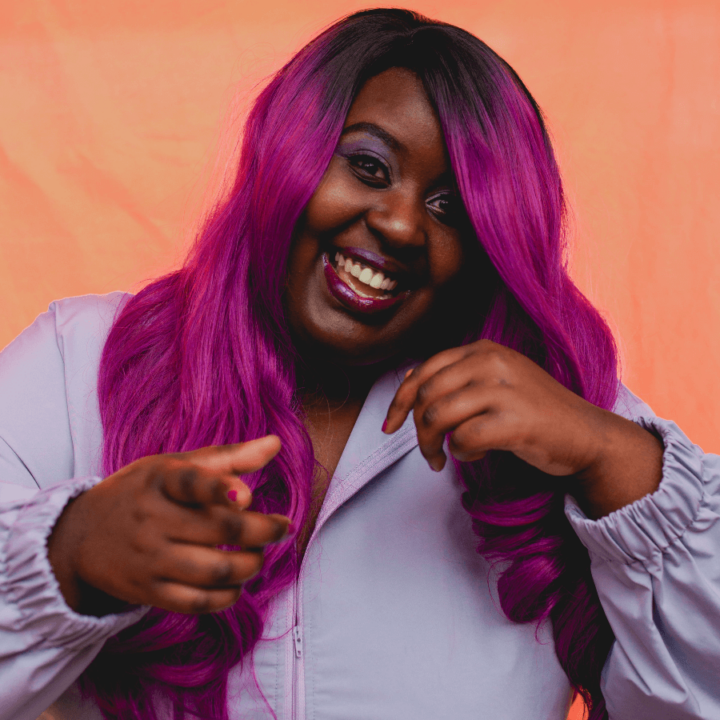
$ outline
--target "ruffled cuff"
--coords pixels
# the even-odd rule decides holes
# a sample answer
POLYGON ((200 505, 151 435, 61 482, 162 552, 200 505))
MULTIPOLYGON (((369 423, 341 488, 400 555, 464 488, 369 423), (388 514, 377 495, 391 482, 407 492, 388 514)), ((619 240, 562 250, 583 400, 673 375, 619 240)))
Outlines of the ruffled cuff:
MULTIPOLYGON (((88 477, 59 484, 38 493, 32 500, 18 505, 16 518, 10 526, 4 528, 4 548, 0 547, 0 581, 6 605, 2 613, 2 624, 18 638, 25 637, 25 643, 31 638, 32 647, 60 647, 78 649, 101 642, 139 620, 148 611, 147 607, 134 608, 124 613, 98 617, 82 615, 73 611, 65 602, 47 556, 47 540, 58 518, 68 501, 100 482, 99 477, 88 477)), ((5 509, 12 514, 13 508, 6 505, 5 509)))
POLYGON ((646 429, 659 435, 664 443, 663 472, 661 483, 656 491, 597 520, 589 520, 571 495, 565 497, 565 513, 578 536, 591 554, 609 561, 615 561, 627 564, 637 562, 646 563, 677 541, 695 521, 701 508, 707 501, 702 474, 703 452, 689 441, 675 423, 655 417, 638 417, 633 420, 646 429))

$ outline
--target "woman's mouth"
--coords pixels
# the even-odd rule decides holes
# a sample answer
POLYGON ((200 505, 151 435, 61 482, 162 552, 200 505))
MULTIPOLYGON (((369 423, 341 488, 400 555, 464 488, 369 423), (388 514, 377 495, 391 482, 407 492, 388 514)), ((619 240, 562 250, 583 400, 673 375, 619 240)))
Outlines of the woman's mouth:
POLYGON ((327 252, 322 254, 322 259, 324 271, 330 293, 342 304, 352 310, 364 313, 373 313, 388 309, 400 301, 408 293, 398 289, 398 280, 390 273, 370 266, 357 257, 353 257, 347 252, 336 251, 332 262, 327 252))

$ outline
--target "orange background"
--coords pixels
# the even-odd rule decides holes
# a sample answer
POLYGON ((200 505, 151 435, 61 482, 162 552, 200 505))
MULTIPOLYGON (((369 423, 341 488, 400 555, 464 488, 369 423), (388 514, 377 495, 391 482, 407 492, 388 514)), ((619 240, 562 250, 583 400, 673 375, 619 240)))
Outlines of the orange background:
MULTIPOLYGON (((353 1, 293 0, 0 0, 0 347, 10 340, 56 297, 134 288, 179 260, 219 166, 214 161, 223 126, 234 133, 228 107, 238 116, 249 91, 322 27, 344 13, 373 4, 353 1)), ((625 382, 662 416, 673 418, 705 450, 720 451, 719 398, 720 332, 720 2, 711 1, 579 0, 422 0, 411 4, 417 10, 464 27, 485 40, 516 68, 548 115, 573 209, 573 272, 581 287, 607 314, 621 343, 625 382)))

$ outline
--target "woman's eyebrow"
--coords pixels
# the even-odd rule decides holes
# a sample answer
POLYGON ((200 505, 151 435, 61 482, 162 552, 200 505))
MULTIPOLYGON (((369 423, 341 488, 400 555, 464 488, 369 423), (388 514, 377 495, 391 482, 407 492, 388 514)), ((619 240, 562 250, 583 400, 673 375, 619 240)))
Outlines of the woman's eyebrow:
POLYGON ((401 151, 405 149, 405 146, 389 133, 381 127, 372 123, 366 122, 359 122, 342 129, 341 137, 353 132, 362 131, 366 132, 378 138, 395 151, 401 151))

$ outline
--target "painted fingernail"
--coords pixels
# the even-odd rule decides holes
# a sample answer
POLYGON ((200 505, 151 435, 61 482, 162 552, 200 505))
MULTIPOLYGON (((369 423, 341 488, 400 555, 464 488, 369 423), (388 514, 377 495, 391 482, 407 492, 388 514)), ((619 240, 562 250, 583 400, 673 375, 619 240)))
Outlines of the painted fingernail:
POLYGON ((231 502, 236 502, 237 498, 237 491, 235 490, 229 490, 227 494, 228 497, 231 502))
POLYGON ((413 372, 413 368, 411 368, 405 373, 404 380, 408 378, 411 373, 413 372))
POLYGON ((387 418, 386 418, 383 423, 382 428, 382 432, 386 432, 386 427, 387 429, 388 422, 387 418))

